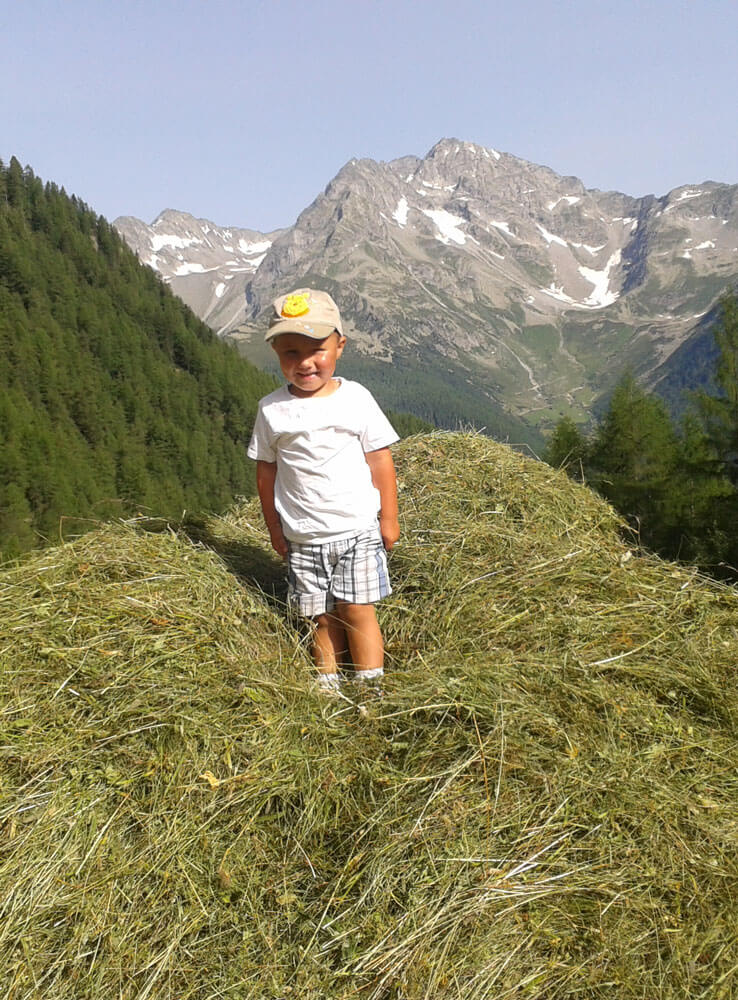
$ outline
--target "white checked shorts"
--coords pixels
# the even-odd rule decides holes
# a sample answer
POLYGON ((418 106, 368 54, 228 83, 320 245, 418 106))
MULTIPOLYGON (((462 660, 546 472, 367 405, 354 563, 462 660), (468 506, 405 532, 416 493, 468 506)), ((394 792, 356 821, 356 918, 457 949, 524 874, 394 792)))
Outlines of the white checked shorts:
POLYGON ((302 544, 288 541, 288 601, 303 616, 314 617, 333 610, 337 600, 355 604, 373 604, 391 593, 386 554, 378 526, 352 537, 322 544, 302 544))

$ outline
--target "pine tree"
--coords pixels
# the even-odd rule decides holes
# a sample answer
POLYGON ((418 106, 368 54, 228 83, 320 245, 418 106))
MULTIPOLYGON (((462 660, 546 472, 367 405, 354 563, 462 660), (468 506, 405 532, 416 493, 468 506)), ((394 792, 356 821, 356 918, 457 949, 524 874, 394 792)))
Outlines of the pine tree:
POLYGON ((734 293, 721 299, 720 319, 714 333, 719 352, 715 380, 720 393, 714 396, 702 391, 697 399, 706 433, 714 447, 721 470, 733 484, 738 487, 738 299, 734 293))
POLYGON ((731 484, 720 471, 714 448, 696 414, 689 411, 684 417, 678 444, 677 469, 671 500, 672 514, 675 526, 675 549, 668 554, 697 563, 706 568, 717 565, 725 556, 726 540, 722 525, 723 520, 722 509, 733 493, 731 484))
POLYGON ((697 404, 708 445, 708 461, 714 479, 730 484, 730 488, 722 491, 715 499, 715 534, 722 540, 719 555, 734 568, 738 567, 738 439, 738 299, 734 292, 723 297, 720 304, 720 317, 714 334, 719 353, 715 377, 718 393, 711 395, 703 391, 697 395, 697 404))
POLYGON ((589 444, 585 436, 571 417, 565 416, 559 420, 547 444, 543 455, 544 461, 556 468, 565 468, 570 476, 581 481, 585 479, 584 470, 589 458, 589 444))
POLYGON ((663 402, 640 388, 631 373, 626 373, 615 388, 608 410, 594 437, 591 454, 591 483, 639 528, 644 543, 659 549, 666 549, 674 544, 675 527, 671 501, 677 462, 677 437, 663 402))

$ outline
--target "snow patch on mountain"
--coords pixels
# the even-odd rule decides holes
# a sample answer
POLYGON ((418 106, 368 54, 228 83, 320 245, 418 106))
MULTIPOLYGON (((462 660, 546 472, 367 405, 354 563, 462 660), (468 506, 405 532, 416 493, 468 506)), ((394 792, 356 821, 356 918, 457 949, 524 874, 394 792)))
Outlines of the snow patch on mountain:
POLYGON ((271 247, 272 243, 271 241, 267 240, 255 242, 249 242, 241 238, 238 243, 239 250, 248 255, 253 254, 262 254, 261 259, 263 259, 263 255, 271 247))
POLYGON ((216 270, 216 268, 210 268, 206 269, 203 265, 197 262, 186 262, 176 268, 174 272, 176 276, 183 276, 188 274, 201 273, 205 273, 206 270, 216 270))
POLYGON ((579 272, 586 280, 593 285, 593 290, 583 304, 595 308, 601 308, 616 302, 619 293, 611 288, 611 275, 614 268, 619 264, 622 253, 618 250, 612 254, 603 270, 599 271, 579 266, 579 272))
POLYGON ((598 246, 592 246, 584 243, 572 242, 570 245, 573 247, 586 250, 589 254, 595 255, 603 249, 604 249, 607 244, 602 244, 598 246))
POLYGON ((706 193, 704 190, 688 188, 675 196, 673 200, 664 210, 665 213, 670 211, 677 207, 681 202, 698 197, 706 193))
POLYGON ((201 245, 203 241, 195 237, 180 237, 173 234, 157 234, 151 236, 151 248, 154 254, 165 247, 170 247, 176 249, 184 249, 194 245, 201 245))
POLYGON ((456 185, 439 185, 435 184, 425 181, 421 181, 422 185, 427 188, 434 190, 443 191, 453 191, 456 185))
POLYGON ((557 286, 553 283, 546 289, 540 289, 541 292, 567 304, 575 306, 581 306, 582 304, 564 292, 563 286, 557 286))
POLYGON ((465 234, 460 231, 459 226, 465 224, 465 220, 450 213, 444 210, 423 210, 423 214, 429 217, 435 224, 438 230, 436 237, 439 241, 445 244, 453 242, 459 245, 464 245, 467 239, 465 234))
POLYGON ((570 206, 578 203, 582 199, 578 196, 562 196, 557 199, 548 203, 546 207, 548 211, 553 211, 562 201, 567 203, 570 206))
POLYGON ((577 299, 565 291, 563 285, 558 285, 554 282, 547 288, 538 289, 541 293, 573 307, 580 309, 599 309, 614 303, 619 296, 619 292, 612 284, 612 272, 621 261, 621 252, 618 250, 610 256, 604 269, 597 270, 581 266, 577 269, 582 278, 593 287, 587 298, 577 299))
POLYGON ((555 243, 565 247, 569 247, 567 241, 549 232, 540 224, 536 223, 536 226, 541 233, 548 244, 555 243))
MULTIPOLYGON (((705 241, 696 246, 685 249, 679 256, 684 259, 691 260, 693 251, 696 251, 708 249, 715 249, 717 245, 712 241, 705 241)), ((692 242, 689 239, 684 242, 692 242)))
POLYGON ((392 217, 396 220, 398 225, 402 228, 406 227, 408 216, 408 204, 407 199, 403 196, 399 201, 392 217))

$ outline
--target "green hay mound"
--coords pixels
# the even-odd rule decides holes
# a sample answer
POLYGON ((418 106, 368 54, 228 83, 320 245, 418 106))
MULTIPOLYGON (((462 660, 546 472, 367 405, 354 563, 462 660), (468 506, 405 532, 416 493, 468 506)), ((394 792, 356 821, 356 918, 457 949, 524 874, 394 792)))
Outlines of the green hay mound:
POLYGON ((685 569, 630 552, 611 508, 567 477, 477 435, 433 434, 397 446, 404 535, 391 560, 396 592, 381 608, 389 665, 384 699, 362 705, 353 692, 334 700, 315 693, 305 644, 280 608, 282 570, 270 554, 254 504, 175 532, 140 523, 107 527, 0 571, 0 994, 12 1000, 59 998, 203 1000, 379 998, 718 998, 738 995, 738 593, 685 569))

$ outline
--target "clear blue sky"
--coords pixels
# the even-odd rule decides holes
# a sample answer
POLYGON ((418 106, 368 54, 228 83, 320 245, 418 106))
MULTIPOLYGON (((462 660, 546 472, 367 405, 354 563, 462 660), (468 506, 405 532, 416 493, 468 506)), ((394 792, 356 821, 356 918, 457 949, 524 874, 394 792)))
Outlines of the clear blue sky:
POLYGON ((15 155, 44 179, 57 181, 105 216, 135 215, 149 222, 164 208, 177 208, 219 223, 265 230, 291 224, 349 158, 360 157, 387 160, 410 153, 423 156, 440 137, 452 136, 505 151, 581 178, 587 186, 641 195, 709 179, 738 184, 738 2, 734 0, 478 0, 240 0, 0 0, 0 159, 15 155))

